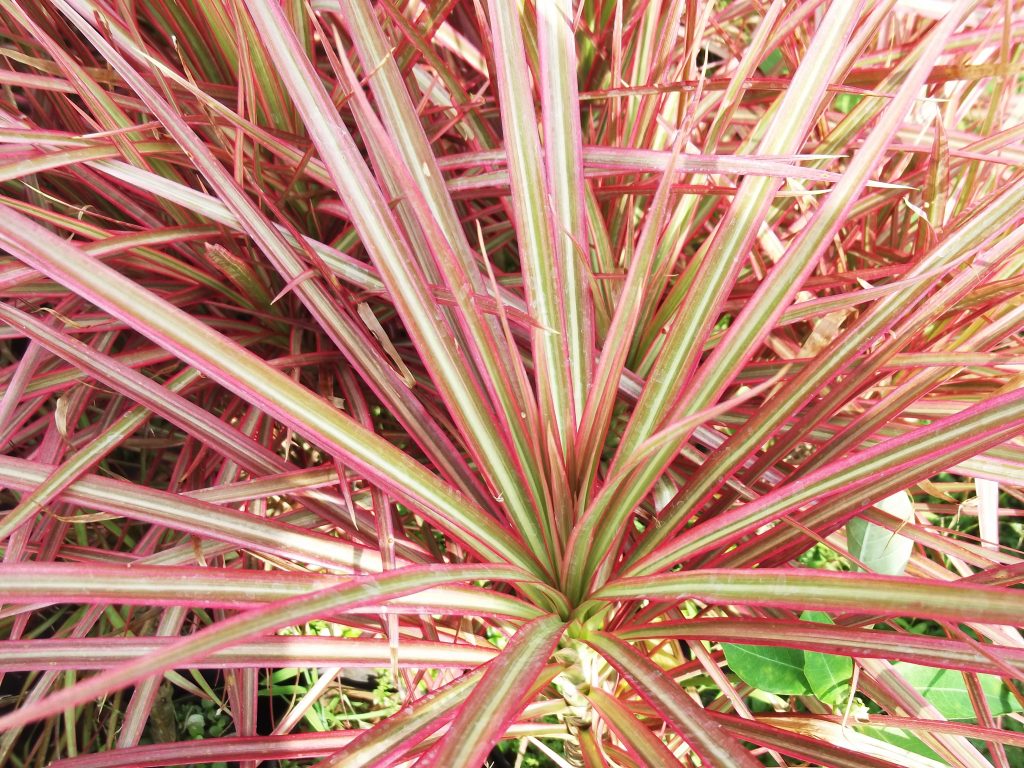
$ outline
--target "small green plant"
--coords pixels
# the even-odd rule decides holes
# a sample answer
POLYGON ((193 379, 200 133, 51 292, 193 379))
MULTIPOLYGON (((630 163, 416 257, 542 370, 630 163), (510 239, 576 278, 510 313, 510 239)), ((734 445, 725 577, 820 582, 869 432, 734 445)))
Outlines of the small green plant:
POLYGON ((496 768, 751 768, 761 766, 1021 768, 1024 652, 1020 515, 1024 491, 1024 130, 1020 76, 1024 37, 1019 4, 1003 2, 627 0, 378 0, 0 0, 0 765, 72 768, 178 765, 496 768))

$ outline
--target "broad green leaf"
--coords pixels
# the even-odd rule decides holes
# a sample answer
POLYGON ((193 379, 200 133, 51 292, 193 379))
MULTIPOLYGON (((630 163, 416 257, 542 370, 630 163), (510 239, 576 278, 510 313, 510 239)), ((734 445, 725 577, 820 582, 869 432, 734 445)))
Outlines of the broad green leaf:
MULTIPOLYGON (((973 720, 977 716, 971 701, 962 673, 957 670, 935 668, 903 662, 897 662, 893 664, 897 672, 943 715, 950 720, 973 720)), ((992 716, 999 716, 1024 709, 1000 679, 994 675, 979 674, 978 679, 992 716)))
MULTIPOLYGON (((849 553, 872 572, 896 576, 903 575, 913 549, 913 541, 884 527, 858 517, 850 520, 847 524, 847 543, 849 553)), ((914 521, 913 504, 907 491, 901 491, 878 502, 875 506, 884 511, 909 523, 914 521)), ((859 565, 856 570, 862 570, 859 565)))
POLYGON ((778 646, 754 646, 730 644, 722 644, 723 650, 730 669, 744 682, 753 687, 771 693, 786 695, 805 695, 813 691, 804 671, 805 655, 804 651, 778 646))
POLYGON ((927 760, 935 761, 942 765, 946 765, 941 759, 940 755, 924 743, 913 732, 909 730, 868 726, 855 727, 857 732, 866 736, 874 738, 918 756, 927 760))
MULTIPOLYGON (((853 671, 853 660, 849 657, 805 651, 803 671, 811 690, 819 700, 835 709, 840 708, 848 696, 849 686, 853 671)), ((806 611, 801 616, 802 620, 826 624, 834 623, 826 613, 818 611, 806 611)))

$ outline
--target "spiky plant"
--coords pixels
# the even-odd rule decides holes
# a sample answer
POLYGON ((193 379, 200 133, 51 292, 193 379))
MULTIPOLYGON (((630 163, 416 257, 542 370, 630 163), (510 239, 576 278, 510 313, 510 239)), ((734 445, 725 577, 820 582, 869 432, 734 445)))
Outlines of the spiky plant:
POLYGON ((267 765, 382 766, 1021 766, 1022 580, 1018 502, 1024 497, 1024 180, 1020 84, 1024 15, 1018 3, 990 1, 514 0, 0 0, 0 260, 2 512, 0 764, 19 766, 267 765), (356 707, 344 678, 357 668, 383 669, 373 702, 356 707))

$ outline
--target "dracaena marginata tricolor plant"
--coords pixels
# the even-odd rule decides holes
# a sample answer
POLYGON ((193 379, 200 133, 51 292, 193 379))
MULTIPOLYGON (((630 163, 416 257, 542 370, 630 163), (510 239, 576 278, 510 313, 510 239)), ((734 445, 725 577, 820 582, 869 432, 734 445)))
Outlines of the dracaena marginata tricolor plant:
POLYGON ((0 548, 0 765, 73 767, 186 765, 451 766, 1023 766, 1020 509, 1024 495, 1024 110, 1018 80, 1024 45, 1024 12, 1016 2, 868 0, 0 0, 0 548), (360 670, 375 670, 376 694, 351 683, 360 670))

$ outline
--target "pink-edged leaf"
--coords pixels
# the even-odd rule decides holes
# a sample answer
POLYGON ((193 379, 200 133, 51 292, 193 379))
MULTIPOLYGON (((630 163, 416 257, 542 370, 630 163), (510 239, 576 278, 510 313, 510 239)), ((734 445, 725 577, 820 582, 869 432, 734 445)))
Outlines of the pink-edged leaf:
MULTIPOLYGON (((340 730, 318 733, 304 733, 261 736, 212 738, 116 749, 52 761, 49 768, 141 768, 166 766, 176 768, 183 765, 254 760, 300 760, 327 757, 326 761, 316 763, 317 767, 343 765, 348 768, 384 768, 392 763, 375 761, 372 756, 365 762, 334 764, 329 756, 354 749, 378 728, 384 728, 389 722, 401 720, 406 712, 416 707, 414 705, 387 719, 371 730, 340 730)), ((480 675, 471 673, 447 687, 459 687, 464 692, 480 675)), ((429 701, 432 695, 425 696, 422 701, 429 701)), ((439 720, 443 723, 443 716, 438 715, 439 720)), ((604 768, 604 764, 595 764, 600 768, 604 768)))
POLYGON ((538 84, 541 100, 546 191, 551 209, 555 251, 562 284, 561 302, 564 319, 573 407, 579 423, 595 362, 595 335, 592 300, 588 283, 591 278, 585 257, 589 250, 586 214, 582 128, 577 78, 578 64, 573 22, 572 0, 552 0, 536 5, 540 76, 538 84))
MULTIPOLYGON (((591 387, 587 394, 581 423, 577 431, 577 451, 584 482, 589 482, 595 473, 608 436, 608 431, 617 399, 618 385, 643 304, 642 297, 648 285, 665 224, 670 215, 671 176, 674 166, 670 163, 659 184, 639 238, 613 318, 606 334, 591 387)), ((593 527, 608 517, 608 508, 596 503, 588 508, 584 518, 575 524, 563 569, 570 594, 582 594, 584 580, 591 569, 586 567, 595 543, 601 547, 593 527)), ((682 148, 683 133, 679 132, 674 145, 673 160, 682 148)), ((623 517, 630 513, 624 509, 614 509, 623 517)), ((617 487, 620 483, 612 480, 605 487, 617 487)), ((624 478, 627 472, 620 470, 624 478)))
MULTIPOLYGON (((635 451, 671 413, 681 394, 685 398, 696 398, 695 410, 707 405, 718 393, 710 388, 689 388, 684 384, 694 376, 704 344, 720 314, 722 305, 739 275, 781 182, 772 178, 746 177, 700 258, 692 263, 694 272, 678 311, 672 317, 640 398, 627 423, 609 470, 613 473, 630 460, 635 451)), ((791 87, 781 98, 779 108, 766 124, 759 151, 769 154, 797 151, 812 120, 825 98, 825 88, 835 65, 834 50, 844 45, 859 16, 860 2, 830 6, 818 27, 791 87)), ((626 519, 672 457, 679 452, 677 446, 667 446, 615 490, 618 496, 604 525, 597 529, 590 549, 599 558, 616 551, 627 529, 626 519)), ((583 595, 578 582, 573 584, 575 598, 583 595)))
POLYGON ((602 489, 578 521, 569 540, 569 546, 564 568, 566 572, 566 583, 578 594, 582 594, 586 586, 583 579, 592 578, 599 563, 607 564, 613 551, 607 544, 615 535, 609 531, 610 526, 622 525, 630 510, 615 507, 616 492, 620 484, 636 469, 643 466, 650 456, 669 444, 674 443, 680 435, 688 434, 701 424, 729 410, 774 385, 774 379, 750 388, 741 395, 664 426, 638 446, 628 461, 621 465, 616 474, 606 480, 602 489), (590 562, 584 562, 583 554, 591 554, 590 562))
MULTIPOLYGON (((311 532, 273 519, 261 518, 242 511, 119 480, 88 475, 71 482, 61 495, 64 500, 92 508, 248 548, 327 567, 371 571, 381 570, 382 565, 379 551, 356 546, 324 534, 311 532)), ((44 482, 53 470, 49 466, 0 455, 0 481, 12 489, 30 491, 44 482)))
MULTIPOLYGON (((139 744, 162 689, 167 690, 164 686, 164 680, 161 676, 148 678, 135 685, 124 714, 124 718, 118 733, 117 748, 135 747, 139 744)), ((173 606, 162 612, 156 631, 157 636, 173 637, 180 634, 190 609, 180 606, 173 606)))
POLYGON ((337 455, 438 524, 479 552, 485 559, 513 561, 527 568, 542 570, 513 533, 500 525, 405 453, 363 427, 324 400, 224 336, 105 265, 89 257, 48 230, 6 207, 0 207, 0 239, 21 259, 120 318, 201 371, 337 455))
MULTIPOLYGON (((1004 744, 1018 748, 1024 748, 1024 734, 1007 729, 1001 730, 964 722, 872 714, 868 719, 869 723, 884 727, 902 728, 912 733, 917 732, 926 733, 931 732, 962 736, 974 739, 1004 744)), ((841 717, 833 716, 827 719, 832 722, 841 721, 841 717)))
POLYGON ((115 603, 129 605, 185 605, 241 609, 312 593, 346 583, 346 578, 311 573, 255 572, 236 569, 189 566, 165 566, 26 562, 0 565, 5 590, 4 601, 27 603, 43 601, 101 604, 115 603))
MULTIPOLYGON (((91 470, 95 465, 126 440, 150 417, 150 411, 143 407, 135 407, 125 414, 99 436, 92 440, 50 473, 43 482, 27 493, 23 494, 16 508, 6 513, 0 521, 0 541, 4 540, 16 529, 30 520, 33 515, 54 499, 76 479, 91 470)), ((194 369, 184 373, 168 383, 168 389, 173 392, 181 391, 200 377, 194 369)))
MULTIPOLYGON (((4 159, 8 161, 0 164, 0 180, 7 181, 85 162, 121 157, 121 152, 117 147, 110 145, 100 145, 53 150, 41 153, 21 154, 12 159, 9 153, 4 159)), ((149 155, 168 151, 168 145, 163 142, 138 142, 133 145, 141 154, 149 155)))
POLYGON ((21 331, 38 343, 86 373, 181 427, 201 440, 209 442, 242 466, 257 472, 280 471, 288 466, 281 458, 263 446, 254 442, 234 428, 192 403, 169 387, 164 387, 132 367, 85 344, 65 332, 47 325, 28 313, 0 303, 0 319, 8 325, 21 331))
MULTIPOLYGON (((97 161, 91 165, 105 175, 123 182, 134 188, 147 191, 234 230, 245 231, 244 222, 219 198, 139 168, 117 161, 97 161)), ((384 286, 373 267, 311 237, 303 235, 297 237, 280 224, 271 224, 272 228, 288 242, 300 248, 309 248, 339 277, 368 293, 377 294, 384 290, 384 286)))
MULTIPOLYGON (((379 604, 391 598, 414 593, 438 585, 470 580, 496 578, 516 581, 533 579, 517 567, 493 565, 485 566, 418 566, 391 571, 384 574, 357 577, 342 585, 279 601, 243 612, 151 653, 101 673, 32 704, 0 717, 0 731, 18 727, 59 713, 70 707, 80 704, 154 675, 277 628, 317 617, 326 613, 379 604)), ((558 621, 552 618, 537 621, 558 621)))
MULTIPOLYGON (((4 585, 4 601, 16 604, 44 602, 71 602, 95 605, 107 604, 215 607, 230 609, 247 608, 288 598, 297 597, 347 583, 348 578, 303 572, 259 571, 190 566, 180 563, 170 565, 26 562, 0 564, 0 577, 4 585)), ((353 607, 353 613, 373 612, 463 615, 532 621, 543 613, 530 603, 492 590, 465 586, 439 586, 418 592, 412 597, 398 597, 369 608, 353 607)), ((195 560, 194 548, 187 546, 188 560, 195 560)))
POLYGON ((682 737, 699 757, 702 765, 711 768, 755 768, 761 765, 741 744, 722 729, 721 725, 678 685, 668 673, 627 643, 610 634, 595 633, 587 637, 587 643, 599 652, 619 673, 662 717, 668 725, 682 737))
POLYGON ((983 654, 969 643, 951 639, 906 633, 897 633, 804 621, 788 621, 763 618, 716 618, 691 621, 666 621, 640 627, 620 628, 615 635, 623 640, 658 640, 670 637, 682 640, 704 640, 764 646, 780 646, 827 654, 906 661, 922 665, 1000 675, 1009 667, 1024 673, 1024 649, 1001 645, 987 644, 983 654))
MULTIPOLYGON (((832 241, 873 171, 883 160, 888 146, 909 109, 913 106, 927 74, 942 51, 946 38, 953 32, 967 8, 962 6, 958 13, 951 13, 931 36, 912 71, 884 112, 833 190, 824 199, 810 222, 791 243, 769 275, 761 280, 753 297, 744 306, 720 343, 699 368, 673 412, 680 414, 699 408, 718 398, 746 362, 755 355, 784 311, 820 260, 822 254, 832 241)), ((652 549, 675 528, 689 510, 685 506, 670 511, 660 532, 655 530, 643 546, 645 552, 652 549)))
MULTIPOLYGON (((822 158, 818 155, 783 156, 681 154, 675 164, 671 163, 672 151, 594 146, 583 146, 583 174, 588 178, 640 173, 664 173, 671 164, 680 177, 692 174, 720 174, 762 176, 833 183, 841 179, 841 174, 803 166, 797 163, 822 158)), ((502 190, 509 185, 507 169, 500 169, 457 176, 448 182, 448 189, 454 193, 497 188, 502 190)), ((505 153, 499 150, 450 156, 440 166, 446 169, 468 169, 502 167, 505 163, 505 153)), ((871 180, 867 185, 879 188, 892 188, 904 186, 871 180)))
POLYGON ((318 764, 316 768, 361 768, 372 765, 378 768, 387 768, 402 758, 410 747, 420 742, 448 723, 455 714, 458 708, 472 692, 483 676, 483 670, 476 670, 441 688, 428 694, 402 710, 365 731, 344 748, 318 764))
POLYGON ((882 441, 862 451, 848 455, 785 484, 749 503, 728 511, 679 535, 630 567, 630 573, 652 572, 692 555, 717 547, 740 531, 754 529, 812 500, 824 505, 831 499, 846 500, 857 497, 863 507, 1014 437, 1024 425, 1024 389, 1017 389, 981 402, 952 415, 937 419, 927 426, 912 429, 896 438, 882 441))
POLYGON ((134 164, 146 165, 135 144, 141 137, 140 132, 134 131, 122 134, 118 129, 132 127, 134 122, 105 88, 101 87, 90 72, 32 16, 27 13, 16 3, 9 3, 4 10, 26 28, 31 36, 52 58, 69 84, 73 84, 77 94, 104 128, 111 131, 111 139, 123 155, 134 164))
POLYGON ((595 687, 586 695, 606 724, 626 746, 632 756, 641 762, 645 768, 667 768, 682 765, 659 737, 650 729, 639 721, 633 711, 617 698, 595 687))
MULTIPOLYGON (((781 185, 781 180, 761 177, 746 177, 718 228, 683 302, 667 333, 664 344, 618 449, 616 462, 629 458, 634 446, 648 437, 676 399, 682 382, 690 373, 700 354, 704 340, 719 315, 719 308, 745 261, 760 224, 768 213, 775 193, 781 185)), ((793 153, 804 142, 805 135, 826 95, 826 88, 836 63, 835 50, 843 47, 859 17, 860 2, 830 6, 819 25, 791 85, 782 96, 779 108, 768 120, 758 149, 765 154, 793 153)))
POLYGON ((825 740, 809 736, 771 725, 772 717, 757 721, 735 717, 718 716, 726 728, 737 738, 772 749, 797 759, 810 761, 833 768, 906 768, 906 767, 860 751, 856 751, 832 744, 825 740))
MULTIPOLYGON (((521 482, 506 446, 494 433, 493 414, 488 414, 466 371, 458 369, 453 344, 440 327, 431 322, 435 314, 421 275, 415 274, 388 208, 326 93, 315 80, 312 66, 298 47, 291 29, 280 10, 255 1, 251 7, 265 28, 274 30, 265 41, 276 58, 282 80, 293 86, 290 96, 304 115, 334 180, 344 192, 369 246, 377 257, 378 264, 392 270, 387 281, 392 288, 392 299, 406 308, 404 315, 413 335, 430 350, 436 368, 445 374, 438 379, 449 387, 449 404, 475 427, 463 432, 487 458, 490 470, 498 470, 499 484, 510 501, 519 498, 521 482)), ((288 274, 296 276, 295 255, 249 198, 233 183, 211 153, 166 102, 88 22, 69 2, 54 0, 64 14, 145 101, 151 109, 216 186, 230 208, 273 260, 288 274)), ((391 467, 406 461, 405 488, 409 485, 409 476, 423 470, 400 451, 394 450, 391 467)), ((534 559, 522 552, 523 544, 508 542, 525 557, 518 562, 524 564, 534 559)), ((519 505, 520 521, 529 520, 526 501, 519 505)), ((498 539, 507 537, 509 532, 492 525, 492 532, 498 539)), ((317 420, 307 413, 307 422, 296 429, 309 435, 309 422, 317 420)), ((481 514, 480 523, 486 527, 491 521, 481 514)), ((97 302, 111 312, 110 306, 97 302)))
MULTIPOLYGON (((566 324, 566 306, 574 301, 582 286, 573 284, 571 299, 567 291, 566 277, 560 261, 575 258, 575 251, 558 254, 550 198, 561 199, 546 177, 531 83, 532 79, 526 56, 521 8, 517 5, 491 0, 488 4, 491 40, 493 48, 496 88, 504 138, 512 205, 526 296, 530 314, 549 330, 532 332, 533 360, 539 372, 536 381, 543 428, 557 436, 562 453, 569 451, 577 418, 569 371, 580 366, 569 359, 572 353, 591 353, 581 349, 579 334, 570 348, 569 337, 579 329, 568 330, 566 324)), ((559 146, 575 145, 578 152, 580 142, 573 136, 566 136, 564 123, 560 128, 559 146)), ((558 14, 558 7, 553 5, 541 11, 558 14)), ((578 270, 574 270, 574 280, 579 281, 578 270)))
POLYGON ((715 569, 619 579, 610 583, 595 593, 594 598, 603 600, 616 599, 694 599, 713 604, 754 605, 788 608, 796 611, 819 610, 834 614, 845 613, 862 613, 889 616, 916 616, 965 622, 973 621, 1017 625, 1024 610, 1024 595, 1017 589, 924 581, 917 579, 861 573, 853 580, 844 573, 808 569, 715 569))
POLYGON ((224 761, 265 760, 298 760, 323 756, 337 751, 364 731, 352 730, 263 736, 213 738, 148 745, 106 751, 51 762, 49 768, 155 768, 164 766, 173 767, 194 764, 204 764, 224 761))
MULTIPOLYGON (((468 242, 458 214, 445 189, 445 178, 441 171, 411 94, 403 81, 403 73, 393 57, 394 50, 377 20, 374 6, 367 0, 342 0, 331 11, 339 10, 367 76, 377 109, 397 152, 401 154, 408 169, 416 169, 412 179, 422 191, 424 200, 429 206, 438 226, 452 246, 463 272, 478 293, 484 285, 478 268, 472 261, 468 242)), ((377 147, 370 146, 368 151, 375 152, 377 147)))
POLYGON ((616 402, 617 385, 637 330, 637 324, 642 313, 644 296, 650 289, 649 281, 656 262, 666 223, 671 215, 672 177, 675 171, 675 161, 679 158, 685 134, 679 131, 673 145, 673 150, 645 217, 643 227, 633 253, 610 325, 604 336, 600 357, 578 430, 577 443, 586 476, 594 471, 594 466, 605 443, 613 406, 616 402))
MULTIPOLYGON (((73 639, 81 639, 87 637, 93 630, 102 617, 102 609, 94 608, 85 608, 82 612, 81 619, 70 628, 69 637, 73 639)), ((28 691, 21 702, 21 706, 27 706, 44 698, 50 689, 56 684, 60 677, 59 673, 55 671, 48 671, 40 674, 38 682, 32 689, 28 691)), ((0 739, 0 763, 6 762, 6 757, 20 737, 24 729, 20 726, 2 732, 0 739)))
POLYGON ((508 725, 517 717, 525 703, 523 699, 547 663, 554 646, 564 630, 564 623, 556 615, 537 619, 521 628, 498 657, 489 664, 483 677, 460 708, 450 728, 436 747, 419 762, 423 768, 477 768, 497 741, 501 739, 508 725))
POLYGON ((608 768, 608 764, 603 757, 600 745, 592 729, 587 728, 579 732, 578 737, 581 756, 583 763, 583 768, 608 768))
MULTIPOLYGON (((192 668, 216 669, 278 667, 318 667, 342 665, 348 668, 380 668, 390 666, 392 649, 387 640, 382 640, 305 636, 274 636, 236 644, 190 662, 192 668)), ((75 669, 82 670, 107 669, 148 654, 160 652, 179 639, 170 637, 144 638, 97 638, 0 641, 0 672, 24 670, 75 669)), ((470 669, 488 662, 498 653, 497 649, 464 644, 403 639, 397 649, 397 665, 401 668, 455 668, 470 669)))
MULTIPOLYGON (((449 409, 458 418, 470 418, 463 430, 463 438, 478 451, 483 467, 494 466, 494 483, 509 515, 527 542, 544 542, 551 560, 553 535, 545 517, 536 514, 545 491, 537 457, 537 443, 529 434, 521 414, 532 405, 532 396, 526 387, 519 387, 509 362, 516 343, 504 337, 476 304, 476 297, 486 292, 480 272, 450 200, 436 182, 441 178, 431 159, 421 159, 402 146, 403 138, 393 142, 378 122, 373 109, 359 87, 354 88, 352 102, 362 132, 370 138, 370 150, 387 181, 391 195, 406 201, 398 210, 409 222, 405 228, 410 234, 410 251, 423 260, 426 292, 433 294, 432 283, 443 282, 454 300, 453 353, 465 348, 462 373, 441 358, 427 353, 421 357, 441 390, 457 398, 449 409), (465 400, 464 395, 475 391, 456 379, 473 378, 472 369, 479 371, 481 405, 465 400), (508 480, 517 470, 525 482, 504 493, 508 480), (475 419, 482 408, 490 419, 475 419)), ((399 133, 400 137, 422 128, 410 103, 407 115, 392 116, 392 131, 397 120, 410 125, 399 133)), ((444 328, 447 316, 435 313, 434 322, 444 328)), ((409 307, 417 319, 427 308, 409 307)), ((400 293, 419 297, 420 287, 400 293)), ((430 158, 428 142, 422 137, 423 151, 430 158)), ((395 271, 382 265, 382 272, 386 277, 395 271)), ((382 94, 378 96, 389 103, 393 98, 382 94)), ((350 80, 355 77, 346 69, 350 80)))
MULTIPOLYGON (((529 548, 535 548, 539 560, 549 559, 550 535, 542 530, 537 483, 530 481, 536 458, 517 449, 520 444, 510 438, 508 422, 518 416, 504 409, 496 410, 488 401, 476 373, 435 304, 424 273, 350 133, 321 83, 315 67, 298 48, 296 38, 277 4, 261 0, 245 0, 265 44, 277 63, 278 70, 338 191, 348 207, 351 218, 388 289, 388 293, 409 334, 476 461, 493 486, 494 495, 503 499, 503 513, 514 520, 529 548)), ((406 191, 407 197, 422 197, 415 184, 406 191)), ((451 247, 439 237, 439 248, 451 247)), ((437 225, 425 214, 428 225, 437 225)))
MULTIPOLYGON (((857 360, 904 313, 929 290, 931 284, 917 282, 918 275, 953 264, 983 245, 1001 229, 1009 228, 1024 199, 1024 183, 1016 182, 1002 189, 978 215, 969 218, 953 231, 912 270, 905 288, 873 304, 850 330, 843 334, 784 385, 772 399, 770 407, 762 408, 733 433, 725 444, 697 471, 679 497, 666 508, 665 517, 678 520, 730 476, 771 435, 779 436, 772 450, 786 452, 804 436, 803 429, 779 433, 779 427, 819 394, 823 385, 857 360)), ((875 365, 862 365, 855 375, 846 375, 842 387, 831 388, 832 397, 846 386, 854 390, 874 374, 875 365)), ((881 498, 951 466, 958 461, 943 462, 940 458, 930 469, 922 469, 920 476, 881 494, 881 498)), ((992 249, 1018 248, 1024 233, 1018 227, 992 249)), ((901 333, 885 340, 899 350, 901 333)), ((970 279, 976 274, 972 268, 960 273, 959 279, 970 279)), ((820 425, 822 416, 816 418, 804 416, 804 423, 820 425)), ((759 463, 760 468, 781 457, 770 455, 759 463)), ((949 436, 948 444, 962 447, 957 438, 949 436)), ((935 316, 926 317, 924 322, 933 321, 935 316)), ((829 398, 820 398, 818 405, 829 398)), ((660 532, 654 538, 664 538, 660 532)))
MULTIPOLYGON (((288 242, 287 231, 273 224, 233 181, 193 131, 130 67, 119 55, 101 46, 108 53, 112 65, 147 98, 147 103, 199 168, 239 223, 261 247, 273 265, 295 290, 327 336, 349 357, 360 373, 447 476, 457 480, 469 493, 476 493, 480 501, 487 497, 479 482, 458 459, 458 453, 442 430, 428 417, 421 403, 413 397, 392 368, 372 352, 373 347, 366 330, 351 313, 341 308, 321 281, 304 279, 311 274, 305 262, 288 242)), ((315 244, 304 241, 299 233, 294 233, 293 241, 314 252, 315 244)), ((93 31, 79 26, 87 37, 93 31)), ((69 12, 72 21, 78 18, 69 12)))

